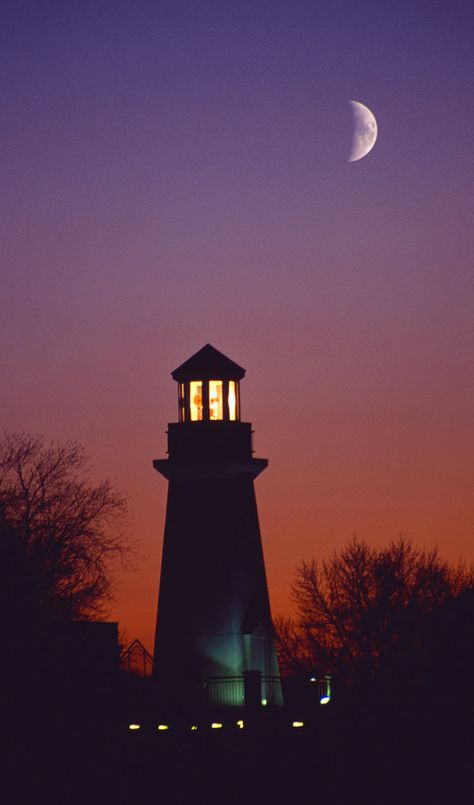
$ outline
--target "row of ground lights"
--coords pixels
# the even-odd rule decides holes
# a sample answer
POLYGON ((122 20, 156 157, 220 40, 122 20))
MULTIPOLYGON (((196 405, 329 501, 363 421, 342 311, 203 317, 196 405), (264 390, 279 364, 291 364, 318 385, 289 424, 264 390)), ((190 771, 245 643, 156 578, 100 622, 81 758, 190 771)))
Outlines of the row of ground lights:
MULTIPOLYGON (((213 722, 208 725, 210 728, 215 730, 224 728, 224 724, 220 722, 213 722)), ((141 725, 137 723, 130 723, 128 727, 129 731, 136 731, 141 729, 141 725)), ((164 724, 159 724, 156 731, 163 732, 170 730, 170 725, 164 724)), ((304 727, 304 721, 293 721, 290 725, 294 728, 300 728, 304 727)), ((242 719, 235 722, 235 726, 240 729, 244 729, 245 723, 242 719)), ((192 731, 198 731, 198 725, 192 725, 188 728, 192 731)))

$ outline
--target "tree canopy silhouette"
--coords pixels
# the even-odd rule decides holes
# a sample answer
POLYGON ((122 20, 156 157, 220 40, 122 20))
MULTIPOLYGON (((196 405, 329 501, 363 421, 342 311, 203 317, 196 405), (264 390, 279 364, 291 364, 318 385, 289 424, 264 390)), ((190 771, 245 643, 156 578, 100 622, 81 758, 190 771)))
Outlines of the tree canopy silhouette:
POLYGON ((375 685, 390 688, 391 693, 426 684, 433 675, 434 667, 448 669, 472 641, 472 620, 474 600, 474 571, 461 566, 453 567, 441 559, 436 549, 418 549, 405 538, 401 537, 384 548, 371 547, 365 541, 355 538, 327 561, 303 561, 297 569, 291 596, 298 606, 296 619, 276 619, 277 643, 282 668, 290 673, 310 672, 315 668, 332 674, 346 686, 375 685))
POLYGON ((94 484, 90 472, 90 462, 81 446, 75 442, 45 444, 42 438, 20 433, 12 434, 4 431, 0 443, 0 510, 1 594, 12 617, 21 618, 22 610, 25 617, 46 620, 96 618, 104 614, 111 597, 110 563, 128 553, 129 544, 124 531, 127 509, 126 498, 107 480, 94 484))

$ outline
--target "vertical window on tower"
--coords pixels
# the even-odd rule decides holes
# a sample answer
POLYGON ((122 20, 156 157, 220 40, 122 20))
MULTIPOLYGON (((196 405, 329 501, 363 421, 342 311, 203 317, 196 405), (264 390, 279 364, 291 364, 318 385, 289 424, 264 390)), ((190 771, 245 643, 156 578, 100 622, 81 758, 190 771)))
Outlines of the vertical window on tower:
POLYGON ((203 419, 203 406, 202 385, 202 381, 190 381, 190 417, 192 421, 199 421, 203 419))
POLYGON ((229 381, 228 401, 229 415, 229 420, 234 421, 237 419, 237 405, 236 382, 234 381, 229 381))
POLYGON ((210 420, 223 420, 223 381, 219 380, 209 380, 209 414, 210 420))
POLYGON ((185 412, 185 387, 183 383, 179 383, 179 421, 184 422, 186 417, 185 412))

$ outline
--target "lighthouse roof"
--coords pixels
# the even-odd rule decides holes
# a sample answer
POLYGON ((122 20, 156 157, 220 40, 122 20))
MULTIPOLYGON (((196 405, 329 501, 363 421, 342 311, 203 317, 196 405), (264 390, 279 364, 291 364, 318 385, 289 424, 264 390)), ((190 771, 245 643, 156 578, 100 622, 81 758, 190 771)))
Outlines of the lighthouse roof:
POLYGON ((245 376, 245 369, 244 369, 209 344, 206 345, 178 367, 171 373, 174 380, 180 382, 199 379, 207 380, 214 379, 230 379, 239 380, 245 376))

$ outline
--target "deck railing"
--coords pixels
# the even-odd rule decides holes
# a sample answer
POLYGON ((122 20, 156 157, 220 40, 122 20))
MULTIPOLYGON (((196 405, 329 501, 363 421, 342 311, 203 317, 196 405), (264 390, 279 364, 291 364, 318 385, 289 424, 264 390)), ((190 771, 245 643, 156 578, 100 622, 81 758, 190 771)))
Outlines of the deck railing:
MULTIPOLYGON (((209 677, 206 681, 205 686, 207 694, 207 700, 209 704, 224 707, 242 707, 250 702, 246 701, 246 688, 244 676, 209 677)), ((281 678, 278 676, 262 676, 260 678, 260 704, 264 706, 282 706, 281 678)))

